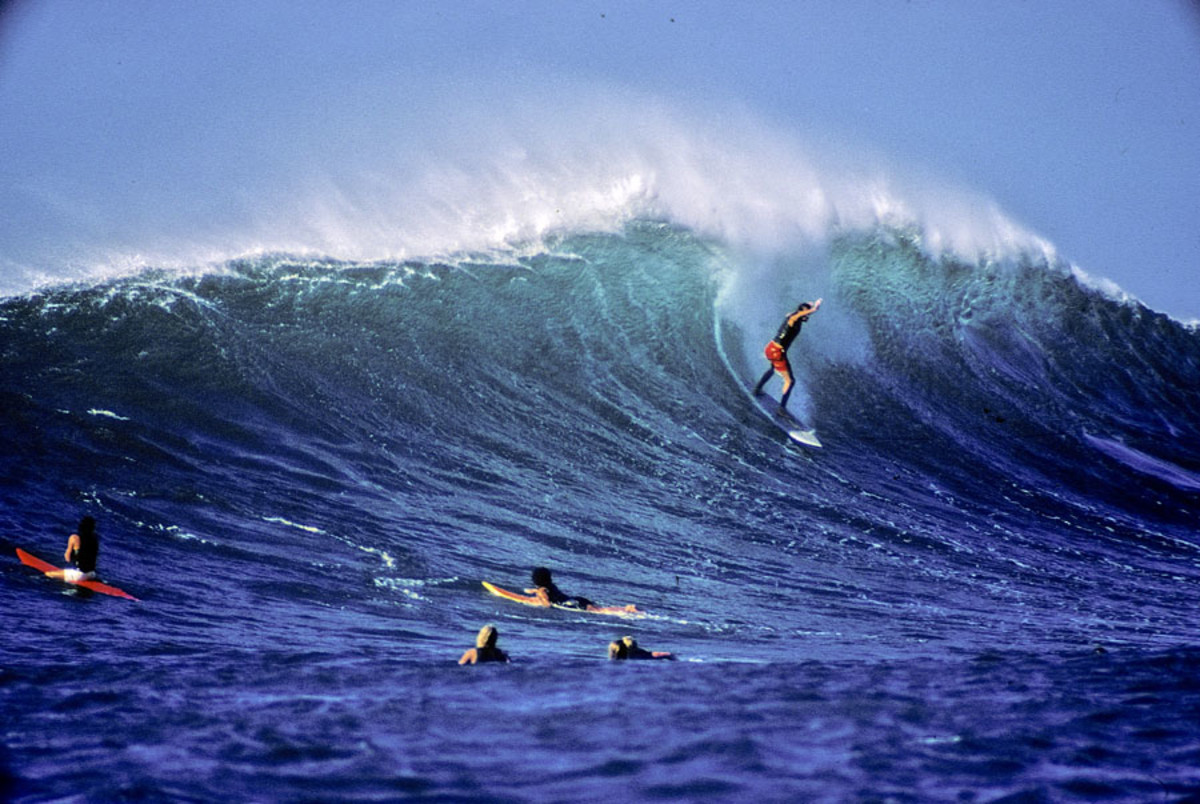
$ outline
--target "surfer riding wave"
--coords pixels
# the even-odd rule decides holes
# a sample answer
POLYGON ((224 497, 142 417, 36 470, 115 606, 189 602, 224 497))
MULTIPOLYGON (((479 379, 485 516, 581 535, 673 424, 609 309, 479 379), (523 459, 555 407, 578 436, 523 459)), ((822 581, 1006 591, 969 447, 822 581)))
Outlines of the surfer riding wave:
POLYGON ((820 306, 823 300, 819 298, 813 302, 803 302, 785 319, 774 338, 764 347, 764 354, 771 366, 762 376, 754 388, 754 397, 762 395, 766 384, 774 374, 778 374, 784 383, 780 400, 780 414, 785 413, 788 400, 794 386, 794 375, 787 357, 787 350, 798 335, 803 324, 820 306))

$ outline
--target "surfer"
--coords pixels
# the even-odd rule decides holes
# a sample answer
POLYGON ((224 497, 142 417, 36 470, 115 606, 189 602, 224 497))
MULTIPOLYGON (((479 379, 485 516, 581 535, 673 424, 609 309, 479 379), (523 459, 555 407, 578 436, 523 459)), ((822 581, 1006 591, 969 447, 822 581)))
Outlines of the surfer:
POLYGON ((613 660, 624 660, 661 659, 674 660, 674 656, 670 652, 660 651, 651 651, 641 648, 633 637, 625 636, 621 640, 611 642, 608 647, 608 659, 613 660))
POLYGON ((556 605, 582 609, 586 610, 594 606, 593 602, 582 596, 569 597, 560 590, 553 581, 550 570, 544 567, 533 568, 531 575, 533 587, 525 590, 527 594, 535 595, 547 606, 556 605))
POLYGON ((755 396, 761 395, 766 384, 775 372, 783 379, 783 387, 780 399, 780 414, 784 413, 794 384, 794 378, 790 364, 787 358, 787 350, 798 334, 803 324, 823 304, 820 298, 812 302, 804 302, 783 322, 774 338, 765 346, 764 353, 771 366, 762 376, 756 385, 753 392, 755 396))
POLYGON ((479 632, 475 641, 475 647, 467 650, 459 660, 458 665, 491 662, 509 662, 508 656, 496 646, 498 631, 493 625, 487 624, 479 632))
POLYGON ((95 528, 96 523, 92 516, 84 516, 80 521, 77 532, 71 534, 64 554, 64 560, 71 562, 74 566, 46 574, 52 577, 60 578, 70 583, 77 583, 83 580, 91 580, 96 578, 96 568, 99 546, 99 538, 95 528))
POLYGON ((559 589, 553 581, 550 570, 544 567, 537 567, 532 570, 532 580, 534 587, 525 590, 526 594, 533 595, 545 606, 555 606, 579 609, 596 613, 638 613, 635 605, 605 607, 597 605, 585 597, 577 596, 568 596, 559 589))

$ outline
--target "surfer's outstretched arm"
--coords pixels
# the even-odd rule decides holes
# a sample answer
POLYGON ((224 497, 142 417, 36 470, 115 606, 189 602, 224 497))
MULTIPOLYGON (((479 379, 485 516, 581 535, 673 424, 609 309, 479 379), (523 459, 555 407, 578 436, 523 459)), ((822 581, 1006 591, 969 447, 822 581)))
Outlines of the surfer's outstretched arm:
POLYGON ((64 553, 64 560, 69 562, 73 560, 74 553, 80 549, 81 545, 80 536, 76 533, 72 533, 69 538, 66 549, 64 553))
POLYGON ((528 588, 524 590, 526 594, 531 595, 537 598, 540 605, 550 607, 552 604, 550 599, 548 590, 544 587, 538 587, 534 588, 528 588))

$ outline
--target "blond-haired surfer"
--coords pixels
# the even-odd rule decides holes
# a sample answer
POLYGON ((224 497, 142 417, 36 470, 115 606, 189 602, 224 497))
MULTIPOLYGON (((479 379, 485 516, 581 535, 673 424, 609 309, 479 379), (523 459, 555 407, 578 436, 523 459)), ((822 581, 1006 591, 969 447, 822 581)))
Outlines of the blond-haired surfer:
POLYGON ((489 662, 509 662, 508 656, 496 646, 498 631, 493 625, 489 624, 482 627, 475 640, 475 647, 467 650, 460 659, 458 665, 489 662))
POLYGON ((625 636, 620 640, 611 642, 608 647, 608 659, 613 660, 666 659, 672 661, 675 657, 670 652, 660 651, 651 651, 641 648, 633 637, 625 636))

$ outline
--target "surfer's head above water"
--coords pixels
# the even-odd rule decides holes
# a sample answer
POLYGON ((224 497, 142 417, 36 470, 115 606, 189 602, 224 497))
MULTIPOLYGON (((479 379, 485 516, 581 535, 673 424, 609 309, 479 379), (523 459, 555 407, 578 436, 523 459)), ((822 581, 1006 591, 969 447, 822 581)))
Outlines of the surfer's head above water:
POLYGON ((552 584, 551 571, 544 567, 538 567, 533 569, 532 574, 532 581, 535 586, 540 587, 548 587, 552 584))
POLYGON ((476 638, 475 643, 476 648, 491 648, 495 647, 498 637, 498 631, 493 625, 489 624, 482 627, 476 638))
POLYGON ((497 647, 498 631, 493 625, 487 624, 480 629, 475 640, 475 647, 468 649, 459 660, 458 665, 494 662, 508 663, 509 659, 506 653, 497 647))

